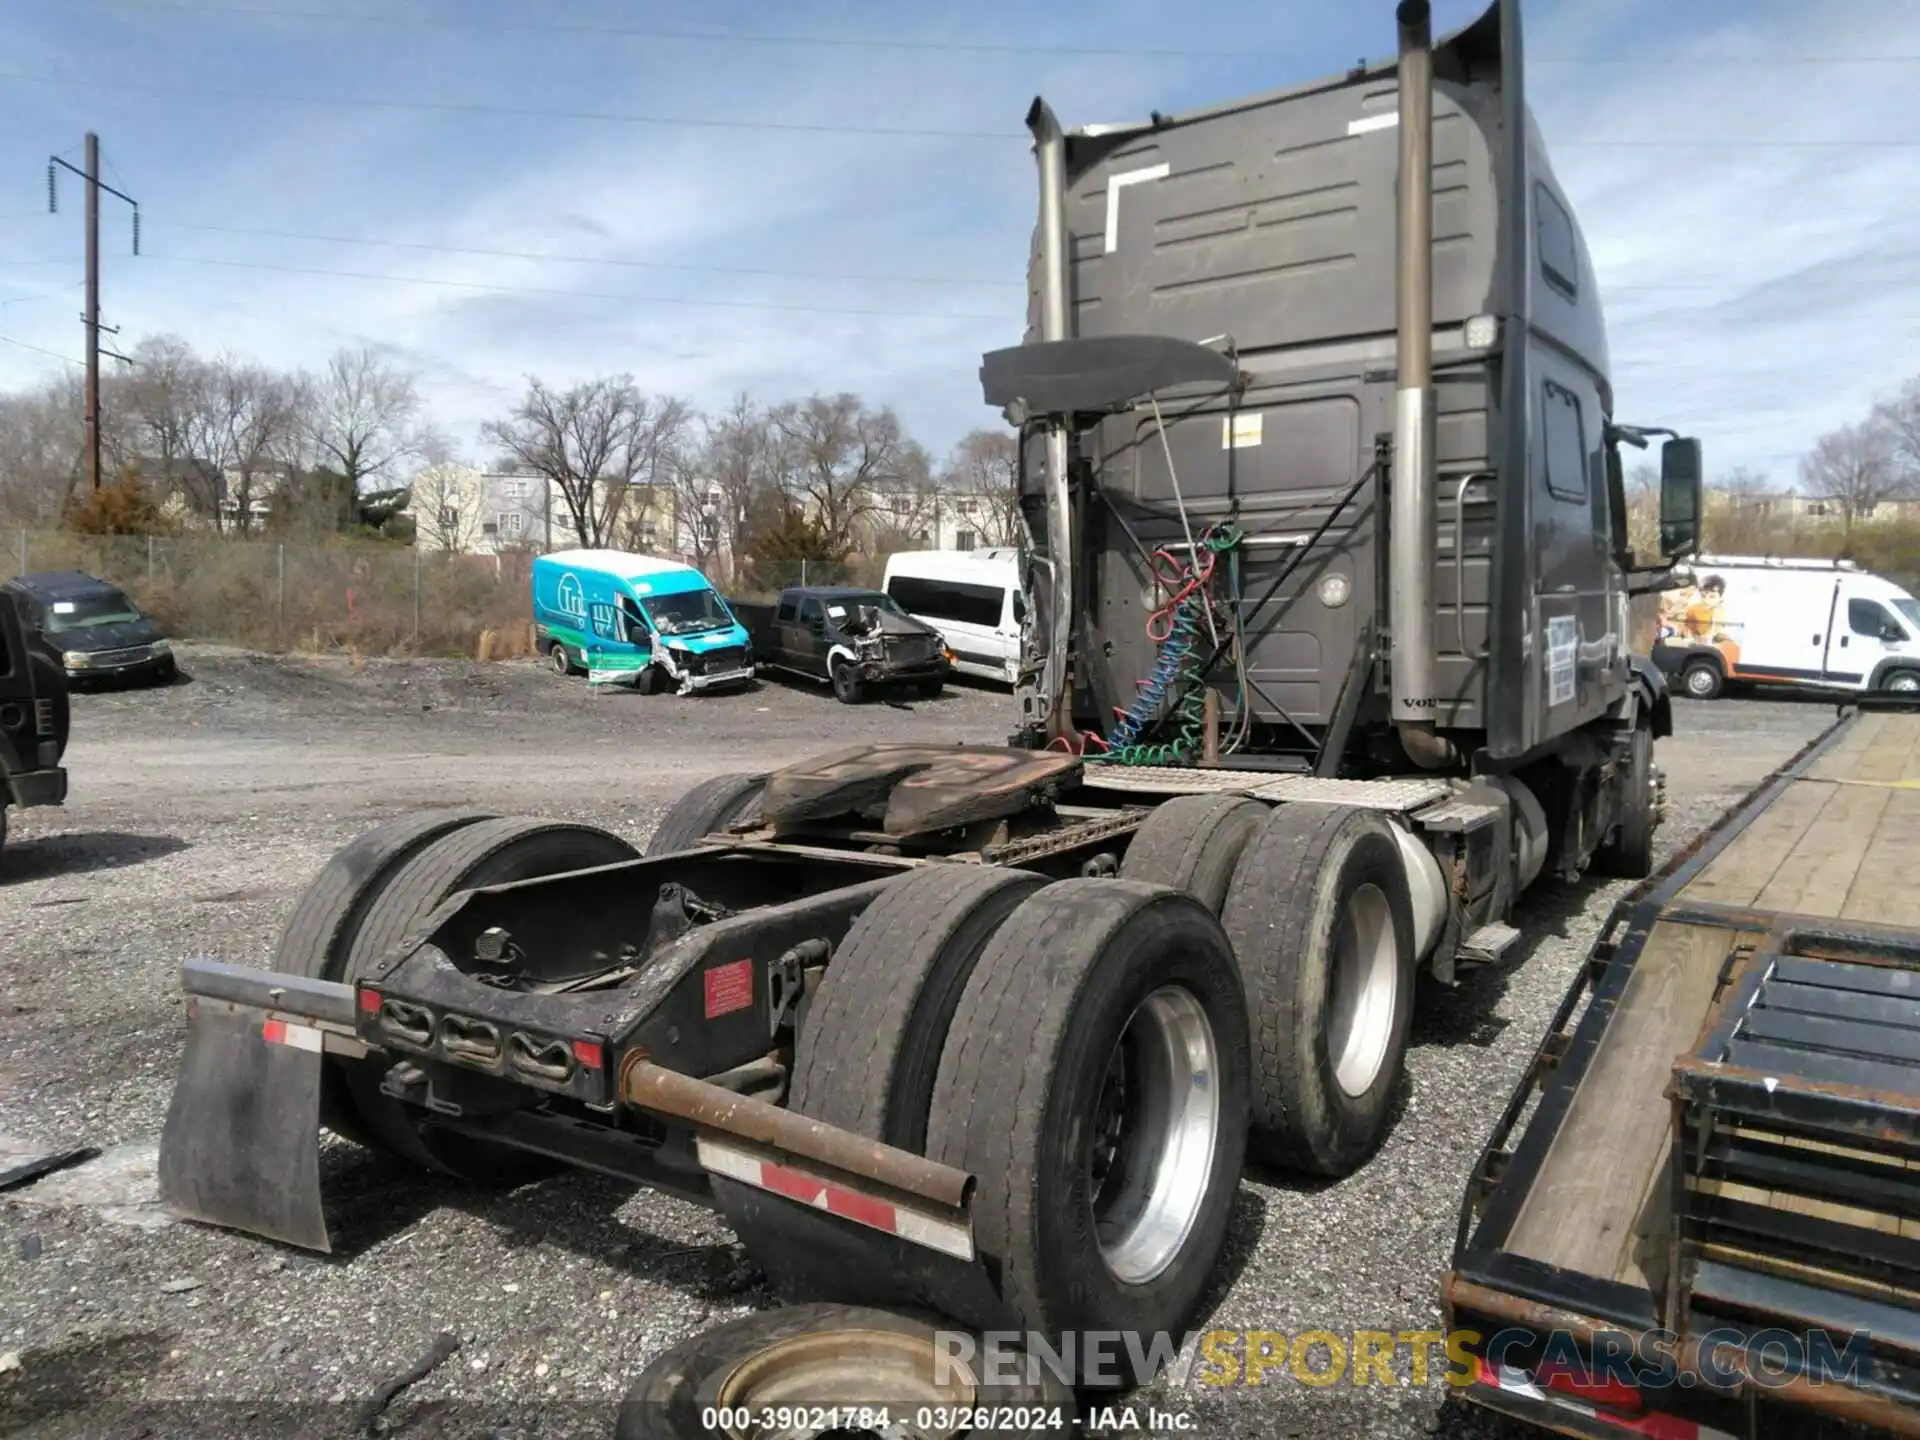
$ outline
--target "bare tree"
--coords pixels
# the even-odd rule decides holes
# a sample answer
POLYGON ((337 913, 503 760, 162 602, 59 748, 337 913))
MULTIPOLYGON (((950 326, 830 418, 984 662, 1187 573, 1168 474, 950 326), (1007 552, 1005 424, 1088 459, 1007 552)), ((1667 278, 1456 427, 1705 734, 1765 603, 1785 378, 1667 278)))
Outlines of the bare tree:
POLYGON ((892 408, 869 409, 857 395, 842 393, 830 397, 818 395, 778 407, 772 418, 791 459, 791 482, 799 499, 831 544, 849 552, 859 543, 863 527, 871 531, 885 496, 926 481, 930 468, 924 449, 908 438, 892 408))
POLYGON ((164 495, 172 490, 176 478, 192 459, 190 452, 194 409, 205 393, 205 366, 185 340, 172 334, 144 338, 133 348, 134 371, 116 387, 123 407, 135 418, 139 431, 138 454, 149 485, 164 495))
POLYGON ((416 474, 411 481, 411 508, 418 543, 424 548, 459 554, 470 553, 478 548, 484 534, 483 498, 479 473, 455 462, 429 466, 416 474))
POLYGON ((986 544, 995 546, 1016 544, 1020 531, 1019 497, 1017 492, 1018 454, 1016 437, 1004 431, 979 427, 962 438, 949 457, 945 472, 945 485, 957 502, 971 502, 978 507, 978 528, 986 544))
POLYGON ((81 480, 82 386, 77 375, 53 377, 34 389, 0 399, 0 499, 10 520, 44 524, 56 522, 81 480))
POLYGON ((508 419, 486 423, 482 437, 506 452, 520 466, 547 479, 560 494, 570 522, 582 546, 603 546, 615 539, 631 486, 665 483, 672 474, 691 418, 687 405, 676 398, 644 396, 628 374, 585 381, 564 392, 553 391, 537 378, 530 377, 527 394, 508 419))
POLYGON ((306 431, 315 450, 315 460, 344 478, 353 493, 390 481, 399 462, 418 453, 422 437, 417 426, 421 405, 413 376, 388 364, 370 347, 337 350, 318 379, 304 384, 308 407, 306 431))
POLYGON ((771 424, 769 413, 741 393, 722 415, 702 417, 700 439, 686 447, 673 478, 676 506, 697 566, 710 573, 724 561, 730 569, 746 554, 756 496, 782 486, 780 459, 789 458, 771 424))
POLYGON ((1912 483, 1902 473, 1897 458, 1897 439, 1884 425, 1872 420, 1839 428, 1821 437, 1801 462, 1800 475, 1808 494, 1837 506, 1849 536, 1859 518, 1871 514, 1878 504, 1909 492, 1912 483))
POLYGON ((1870 422, 1885 435, 1890 452, 1900 497, 1920 493, 1920 375, 1907 380, 1895 396, 1876 405, 1870 422))
POLYGON ((302 423, 299 389, 290 378, 224 355, 206 364, 186 436, 191 462, 180 477, 190 503, 221 531, 253 529, 255 501, 270 503, 287 478, 285 455, 290 435, 302 423))

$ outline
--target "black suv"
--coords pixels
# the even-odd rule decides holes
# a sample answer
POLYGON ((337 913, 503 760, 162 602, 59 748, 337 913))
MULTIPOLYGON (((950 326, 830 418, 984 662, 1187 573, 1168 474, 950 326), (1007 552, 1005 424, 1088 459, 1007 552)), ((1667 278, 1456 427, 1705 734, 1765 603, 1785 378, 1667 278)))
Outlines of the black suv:
POLYGON ((67 775, 61 764, 69 732, 68 690, 60 664, 26 633, 18 596, 8 587, 0 587, 0 845, 4 845, 8 808, 62 804, 66 795, 67 775))
POLYGON ((112 680, 145 680, 165 684, 176 678, 177 666, 170 643, 130 597, 110 583, 80 571, 22 574, 0 588, 15 595, 30 635, 61 662, 67 680, 76 686, 112 680))

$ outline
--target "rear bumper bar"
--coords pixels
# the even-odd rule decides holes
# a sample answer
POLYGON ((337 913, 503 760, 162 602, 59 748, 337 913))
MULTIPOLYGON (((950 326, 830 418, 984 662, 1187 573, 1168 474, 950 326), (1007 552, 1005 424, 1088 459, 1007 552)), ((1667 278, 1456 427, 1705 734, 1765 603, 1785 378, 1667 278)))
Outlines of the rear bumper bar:
MULTIPOLYGON (((792 1111, 651 1062, 637 1050, 622 1057, 615 1102, 691 1134, 702 1170, 967 1262, 976 1258, 969 1207, 974 1179, 969 1173, 807 1118, 792 1111)), ((354 1034, 360 993, 353 986, 193 958, 182 966, 182 987, 189 997, 256 1012, 259 1038, 269 1045, 311 1051, 317 1064, 323 1052, 352 1056, 368 1052, 354 1034)), ((495 1137, 519 1145, 510 1131, 495 1137)))

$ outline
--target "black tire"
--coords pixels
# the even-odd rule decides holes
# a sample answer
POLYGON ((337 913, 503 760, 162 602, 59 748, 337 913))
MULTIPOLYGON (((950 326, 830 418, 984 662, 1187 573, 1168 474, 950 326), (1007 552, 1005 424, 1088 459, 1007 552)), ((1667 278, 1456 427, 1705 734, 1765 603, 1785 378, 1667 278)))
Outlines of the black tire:
POLYGON ((1643 725, 1634 729, 1622 789, 1619 816, 1615 836, 1595 852, 1594 867, 1604 875, 1640 881, 1653 873, 1654 866, 1653 839, 1655 825, 1654 746, 1650 729, 1643 725))
POLYGON ((1687 663, 1681 671, 1679 687, 1682 693, 1689 698, 1702 701, 1716 699, 1724 693, 1726 683, 1724 673, 1720 665, 1714 661, 1705 659, 1695 659, 1687 663))
POLYGON ((925 700, 934 700, 940 698, 944 692, 945 684, 944 679, 935 679, 926 681, 916 682, 915 691, 918 697, 925 700))
POLYGON ((649 696, 660 693, 666 686, 668 682, 658 666, 650 664, 641 669, 635 681, 635 689, 639 694, 649 696))
POLYGON ((8 805, 0 800, 0 855, 4 854, 7 835, 7 819, 8 805))
POLYGON ((31 681, 35 699, 48 701, 51 712, 52 738, 56 745, 56 762, 63 757, 69 743, 71 728, 70 688, 63 664, 41 649, 31 648, 29 652, 31 681))
POLYGON ((763 774, 723 774, 699 783, 679 799, 658 824, 644 852, 650 858, 692 849, 703 837, 757 816, 767 777, 763 774))
POLYGON ((853 666, 843 659, 833 659, 829 666, 829 676, 835 698, 843 704, 856 705, 862 702, 865 697, 865 688, 859 680, 853 666))
MULTIPOLYGON (((925 1347, 876 1347, 872 1365, 860 1367, 872 1375, 872 1393, 825 1394, 805 1385, 778 1394, 745 1390, 726 1397, 738 1408, 887 1405, 896 1422, 930 1398, 914 1381, 940 1377, 941 1340, 956 1328, 935 1316, 854 1306, 812 1303, 758 1312, 709 1329, 667 1350, 650 1364, 619 1406, 613 1440, 710 1440, 721 1432, 705 1420, 720 1403, 723 1384, 746 1363, 782 1344, 836 1330, 910 1337, 925 1347), (890 1384, 885 1363, 895 1355, 916 1373, 890 1384)), ((1004 1364, 1004 1374, 990 1362, 967 1365, 964 1350, 955 1359, 974 1374, 971 1401, 944 1400, 985 1410, 1045 1410, 1026 1425, 967 1429, 968 1440, 1009 1440, 1016 1435, 1074 1433, 1072 1393, 1049 1374, 1047 1365, 1004 1364)), ((866 1430, 849 1427, 831 1433, 864 1434, 866 1430)), ((839 1373, 845 1374, 846 1360, 835 1356, 839 1373)))
MULTIPOLYGON (((622 838, 593 827, 532 819, 489 819, 441 836, 409 859, 368 907, 348 952, 344 980, 355 982, 405 940, 436 907, 462 890, 584 869, 637 858, 637 852, 622 838)), ((347 1071, 348 1086, 362 1120, 383 1146, 425 1167, 465 1179, 512 1183, 555 1168, 552 1162, 503 1146, 417 1126, 412 1107, 380 1091, 383 1068, 361 1065, 347 1071)))
POLYGON ((1347 1175, 1373 1153, 1384 1136, 1402 1069, 1414 997, 1414 918, 1403 860, 1388 820, 1371 810, 1315 804, 1277 806, 1243 855, 1221 917, 1245 979, 1253 1022, 1252 1044, 1254 1068, 1252 1153, 1262 1161, 1325 1176, 1347 1175), (1341 941, 1359 949, 1367 936, 1354 921, 1358 909, 1377 944, 1361 989, 1392 982, 1389 1009, 1356 1034, 1354 1048, 1331 1053, 1348 986, 1335 993, 1341 941), (1354 1084, 1372 1077, 1356 1095, 1340 1082, 1335 1066, 1348 1058, 1354 1084))
MULTIPOLYGON (((1169 889, 1116 879, 1071 879, 1050 884, 1027 899, 990 940, 968 984, 944 1047, 929 1118, 927 1156, 976 1175, 973 1215, 978 1249, 997 1272, 1000 1313, 971 1320, 1052 1336, 1098 1330, 1181 1333, 1207 1288, 1222 1250, 1245 1149, 1249 1075, 1246 998, 1226 935, 1198 901, 1169 889), (1143 1092, 1159 1081, 1189 1119, 1187 1134, 1206 1146, 1180 1157, 1161 1149, 1151 1171, 1178 1191, 1183 1177, 1193 1191, 1162 1214, 1185 1217, 1158 1227, 1167 1242, 1153 1255, 1121 1259, 1103 1250, 1101 1204, 1093 1172, 1107 1120, 1112 1067, 1125 1056, 1147 1068, 1143 1092), (1175 1065, 1153 1074, 1154 1055, 1192 1054, 1192 1047, 1135 1046, 1167 1017, 1211 1038, 1211 1056, 1183 1076, 1175 1065)), ((1158 1147, 1143 1143, 1110 1151, 1107 1180, 1134 1180, 1158 1147)))
MULTIPOLYGON (((468 809, 445 809, 403 814, 368 831, 334 854, 299 900, 280 935, 269 967, 276 972, 335 982, 345 978, 348 954, 369 909, 404 864, 429 845, 457 829, 497 818, 490 812, 468 809)), ((328 1063, 322 1077, 321 1123, 342 1137, 368 1148, 385 1148, 359 1117, 345 1073, 356 1062, 336 1061, 328 1063)))
POLYGON ((1245 797, 1213 794, 1180 796, 1159 805, 1132 838, 1119 867, 1120 878, 1165 885, 1192 895, 1216 915, 1220 914, 1242 853, 1268 816, 1271 807, 1245 797))
POLYGON ((550 644, 548 651, 549 665, 557 675, 565 677, 577 675, 579 672, 563 642, 556 640, 550 644))
POLYGON ((1047 882, 1039 874, 1005 868, 956 864, 926 866, 891 881, 854 924, 833 956, 798 1037, 788 1105, 802 1114, 919 1155, 925 1153, 928 1115, 944 1043, 967 982, 994 932, 1021 903, 1047 882))
POLYGON ((1885 672, 1880 678, 1877 688, 1882 693, 1920 695, 1920 671, 1904 668, 1896 668, 1885 672))

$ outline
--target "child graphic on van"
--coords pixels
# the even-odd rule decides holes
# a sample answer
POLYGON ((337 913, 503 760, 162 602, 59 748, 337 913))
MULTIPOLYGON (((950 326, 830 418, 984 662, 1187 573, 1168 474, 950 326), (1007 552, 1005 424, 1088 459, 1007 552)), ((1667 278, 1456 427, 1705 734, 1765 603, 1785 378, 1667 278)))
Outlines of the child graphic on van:
POLYGON ((1720 653, 1730 675, 1737 669, 1740 647, 1728 632, 1730 627, 1724 613, 1726 585, 1721 575, 1709 574, 1698 586, 1685 592, 1678 607, 1677 638, 1684 642, 1710 646, 1720 653))

